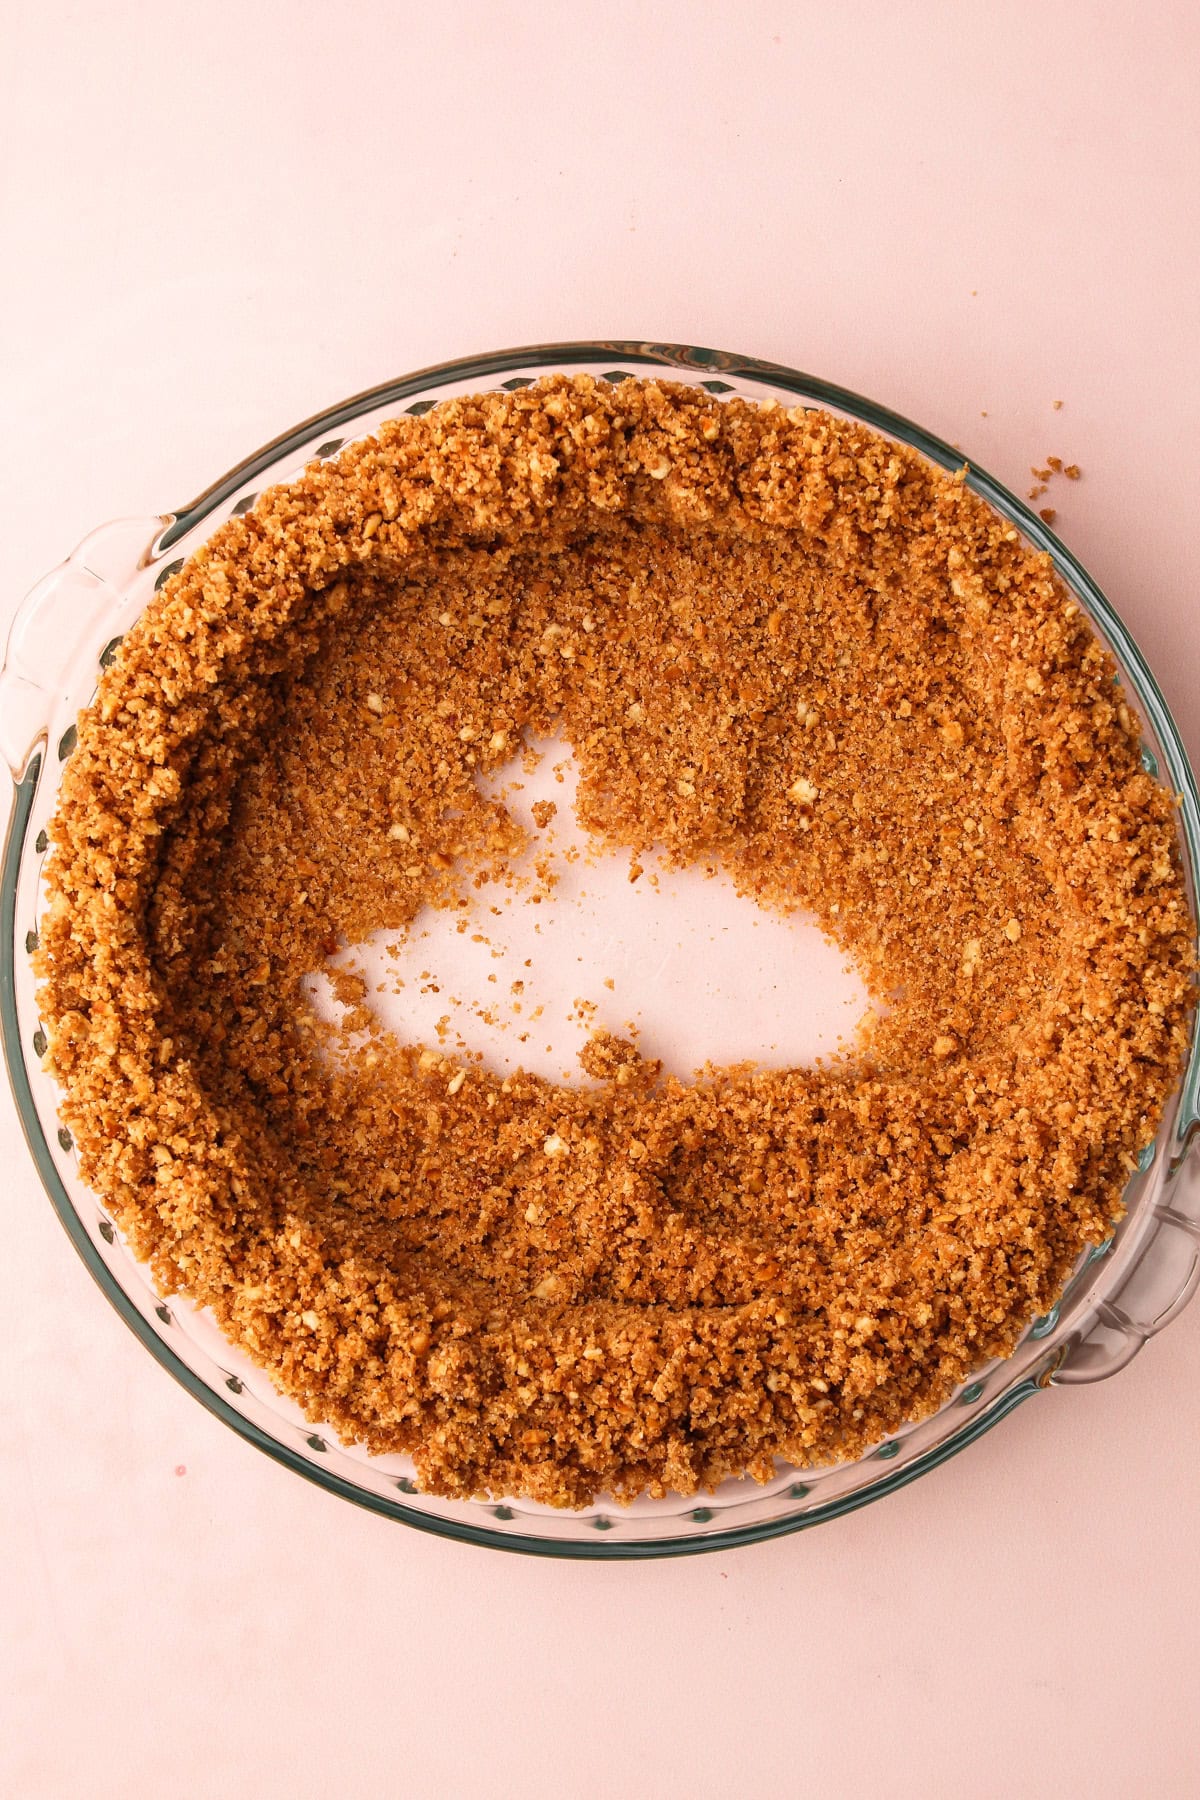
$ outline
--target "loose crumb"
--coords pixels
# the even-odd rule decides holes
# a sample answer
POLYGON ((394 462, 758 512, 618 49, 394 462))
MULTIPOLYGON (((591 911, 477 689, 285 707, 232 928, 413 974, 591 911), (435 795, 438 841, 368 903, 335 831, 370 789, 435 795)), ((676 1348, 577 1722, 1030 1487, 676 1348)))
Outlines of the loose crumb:
POLYGON ((1054 1303, 1083 1248, 1108 1235, 1136 1154, 1152 1136, 1186 1051, 1195 959, 1170 797, 1139 765, 1137 723, 1113 682, 1114 664, 1041 557, 959 480, 865 429, 803 408, 760 407, 653 380, 609 384, 584 375, 451 402, 387 424, 226 522, 152 600, 104 673, 64 768, 39 949, 40 1006, 82 1172, 165 1293, 189 1295, 309 1418, 375 1453, 409 1453, 428 1493, 525 1495, 556 1506, 707 1489, 725 1478, 853 1457, 936 1407, 1054 1303), (636 1040, 592 1030, 580 1086, 464 1065, 384 1030, 364 984, 324 959, 510 876, 527 835, 481 778, 560 730, 575 751, 580 824, 630 857, 723 869, 758 906, 814 914, 881 1004, 851 1043, 813 1068, 715 1070, 671 1079, 636 1040), (328 1025, 312 1011, 306 981, 325 967, 343 1014, 328 1025))

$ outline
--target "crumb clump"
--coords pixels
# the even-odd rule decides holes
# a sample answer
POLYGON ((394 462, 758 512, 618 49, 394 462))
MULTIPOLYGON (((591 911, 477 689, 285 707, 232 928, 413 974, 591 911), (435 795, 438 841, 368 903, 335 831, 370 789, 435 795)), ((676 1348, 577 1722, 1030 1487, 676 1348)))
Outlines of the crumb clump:
MULTIPOLYGON (((1045 467, 1032 466, 1030 472, 1035 478, 1035 484, 1027 490, 1027 498, 1035 500, 1043 496, 1047 491, 1052 477, 1062 473, 1068 480, 1076 481, 1081 478, 1082 471, 1077 464, 1064 465, 1060 457, 1052 455, 1047 457, 1045 467)), ((1056 516, 1054 509, 1048 508, 1040 511, 1039 515, 1047 524, 1052 524, 1056 516)))
POLYGON ((378 1452, 410 1452, 424 1489, 448 1495, 519 1494, 560 1506, 712 1486, 727 1476, 851 1457, 933 1408, 1053 1303, 1084 1246, 1108 1234, 1137 1153, 1153 1135, 1187 1047, 1195 958, 1169 795, 1140 767, 1139 730, 1104 649, 1041 555, 955 478, 853 423, 646 380, 610 385, 585 376, 445 403, 311 467, 223 527, 156 595, 106 671, 64 771, 38 958, 43 1017, 82 1171, 165 1291, 191 1295, 311 1418, 378 1452), (361 980, 337 973, 338 1026, 317 1019, 305 983, 339 949, 502 881, 526 840, 483 778, 557 729, 575 749, 581 822, 630 857, 723 866, 756 904, 813 911, 885 1006, 845 1054, 813 1069, 710 1069, 682 1082, 628 1041, 593 1031, 580 1086, 492 1072, 384 1032, 361 980))

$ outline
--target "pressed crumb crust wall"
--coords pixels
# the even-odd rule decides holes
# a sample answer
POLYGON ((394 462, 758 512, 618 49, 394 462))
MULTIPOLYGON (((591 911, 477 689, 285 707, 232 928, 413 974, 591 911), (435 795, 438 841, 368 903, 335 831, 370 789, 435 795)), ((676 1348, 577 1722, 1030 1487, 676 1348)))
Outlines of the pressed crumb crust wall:
POLYGON ((817 413, 713 400, 667 383, 553 377, 519 393, 448 402, 316 466, 223 527, 151 603, 105 674, 64 774, 39 957, 43 1012, 83 1170, 166 1290, 193 1296, 310 1416, 377 1450, 408 1450, 430 1492, 524 1494, 559 1505, 711 1484, 732 1473, 853 1455, 944 1398, 1054 1300, 1083 1245, 1106 1235, 1138 1148, 1152 1136, 1184 1053, 1194 974, 1170 797, 1139 766, 1137 725, 1085 618, 1015 531, 957 481, 869 431, 817 413), (809 910, 853 959, 881 1007, 852 1052, 822 1067, 664 1079, 649 1045, 595 1032, 579 1085, 510 1076, 388 1036, 352 974, 335 976, 348 1010, 338 1031, 317 1021, 302 983, 342 946, 509 879, 522 832, 478 779, 557 727, 574 747, 581 821, 608 844, 721 867, 761 906, 809 910))

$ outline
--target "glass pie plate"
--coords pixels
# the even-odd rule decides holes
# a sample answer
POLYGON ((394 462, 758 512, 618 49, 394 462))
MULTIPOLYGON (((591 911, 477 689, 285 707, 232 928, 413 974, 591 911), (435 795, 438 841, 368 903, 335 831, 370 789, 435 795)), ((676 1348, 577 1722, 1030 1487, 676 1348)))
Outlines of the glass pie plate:
MULTIPOLYGON (((9 1076, 34 1164, 71 1240, 109 1299, 149 1351, 205 1406, 250 1442, 314 1483, 386 1516, 457 1540, 538 1554, 615 1559, 687 1553, 742 1545, 826 1521, 900 1488, 961 1450, 1041 1390, 1113 1375, 1182 1310, 1200 1281, 1200 1059, 1194 1027, 1188 1063, 1155 1139, 1144 1146, 1127 1192, 1125 1216, 1108 1241, 1084 1254, 1057 1307, 1031 1324, 1010 1358, 983 1366, 942 1408, 845 1465, 801 1470, 781 1467, 769 1485, 730 1480, 712 1495, 595 1504, 580 1512, 559 1512, 518 1499, 454 1502, 420 1492, 406 1458, 371 1456, 307 1420, 188 1301, 160 1295, 79 1173, 70 1134, 58 1117, 56 1084, 41 1066, 46 1047, 30 960, 37 943, 47 839, 61 769, 74 745, 77 713, 94 695, 99 671, 154 592, 225 520, 248 509, 261 488, 290 479, 314 458, 329 457, 391 416, 422 413, 443 398, 489 389, 517 389, 552 371, 588 371, 608 381, 656 373, 712 394, 817 406, 863 423, 914 448, 943 469, 962 467, 961 453, 883 407, 802 373, 751 358, 685 346, 610 341, 532 347, 483 355, 417 372, 332 407, 249 456, 188 506, 156 517, 116 521, 95 531, 27 596, 14 621, 0 678, 0 746, 14 781, 0 888, 0 1021, 9 1076)), ((1144 726, 1143 762, 1176 794, 1180 849, 1195 914, 1200 825, 1196 786, 1177 728, 1134 641, 1095 583, 1038 517, 986 473, 971 466, 966 481, 1052 562, 1109 647, 1144 726)))

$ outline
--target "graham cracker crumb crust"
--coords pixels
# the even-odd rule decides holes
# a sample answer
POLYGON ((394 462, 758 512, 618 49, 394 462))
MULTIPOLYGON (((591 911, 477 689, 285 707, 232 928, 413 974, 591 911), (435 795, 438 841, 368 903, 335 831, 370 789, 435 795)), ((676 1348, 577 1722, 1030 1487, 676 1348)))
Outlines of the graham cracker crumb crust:
POLYGON ((156 595, 105 672, 63 774, 38 960, 41 1007, 82 1171, 164 1290, 195 1299, 308 1415, 375 1452, 410 1452, 426 1491, 525 1496, 560 1506, 709 1487, 727 1476, 848 1458, 932 1409, 1054 1302, 1082 1248, 1109 1233, 1138 1150, 1153 1137, 1186 1049, 1194 976, 1193 940, 1169 796, 1140 766, 1138 724, 1106 652, 1051 567, 964 484, 866 429, 811 411, 712 399, 680 385, 574 377, 442 404, 308 469, 223 526, 156 595), (812 912, 881 1004, 852 1050, 817 1067, 708 1069, 688 1081, 665 1076, 647 1045, 594 1030, 578 1086, 489 1069, 385 1032, 361 980, 328 962, 341 948, 506 880, 524 835, 484 778, 558 730, 574 748, 582 825, 629 856, 716 863, 761 907, 812 912), (305 981, 325 967, 345 1011, 337 1028, 316 1017, 305 981))

